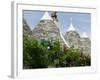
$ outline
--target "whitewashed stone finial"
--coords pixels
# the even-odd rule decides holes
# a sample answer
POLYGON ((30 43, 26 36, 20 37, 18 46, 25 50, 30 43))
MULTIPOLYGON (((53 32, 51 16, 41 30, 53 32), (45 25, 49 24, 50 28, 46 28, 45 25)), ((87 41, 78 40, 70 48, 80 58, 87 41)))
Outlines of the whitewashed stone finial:
POLYGON ((42 20, 52 20, 52 19, 48 12, 45 12, 41 19, 42 20))
POLYGON ((70 25, 67 31, 76 31, 76 30, 72 23, 72 16, 70 19, 70 25))
POLYGON ((83 38, 88 38, 88 37, 86 33, 87 32, 82 32, 84 33, 80 36, 83 38))

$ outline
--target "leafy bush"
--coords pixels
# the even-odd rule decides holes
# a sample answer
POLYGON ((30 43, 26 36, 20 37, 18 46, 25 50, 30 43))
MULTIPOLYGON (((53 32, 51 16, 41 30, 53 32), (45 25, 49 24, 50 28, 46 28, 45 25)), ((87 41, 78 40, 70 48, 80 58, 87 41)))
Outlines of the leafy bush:
POLYGON ((70 67, 75 66, 86 66, 90 65, 91 61, 90 63, 90 58, 83 55, 82 55, 78 49, 74 49, 74 47, 73 46, 69 48, 63 49, 60 45, 60 44, 59 40, 52 41, 48 40, 41 40, 39 41, 33 38, 32 39, 28 37, 25 36, 23 40, 23 67, 24 69, 39 68, 57 67, 68 67, 72 66, 70 67))
POLYGON ((25 65, 29 67, 23 67, 26 68, 43 68, 41 67, 45 68, 48 67, 48 62, 49 64, 48 59, 48 49, 40 44, 39 43, 38 41, 34 39, 30 40, 28 39, 24 39, 23 53, 25 54, 23 54, 24 58, 23 57, 24 61, 23 59, 25 65))

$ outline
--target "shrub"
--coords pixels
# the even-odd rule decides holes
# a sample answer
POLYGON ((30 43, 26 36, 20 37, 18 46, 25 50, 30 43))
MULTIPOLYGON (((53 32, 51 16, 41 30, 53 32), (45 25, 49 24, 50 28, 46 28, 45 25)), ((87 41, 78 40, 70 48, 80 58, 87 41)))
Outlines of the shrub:
POLYGON ((73 46, 69 48, 63 49, 60 45, 60 44, 59 40, 52 41, 48 40, 38 40, 34 38, 32 38, 32 39, 26 36, 24 36, 23 41, 23 67, 24 69, 39 68, 57 67, 63 67, 78 66, 85 66, 90 65, 91 62, 89 57, 87 57, 83 55, 82 56, 79 50, 74 48, 73 46))

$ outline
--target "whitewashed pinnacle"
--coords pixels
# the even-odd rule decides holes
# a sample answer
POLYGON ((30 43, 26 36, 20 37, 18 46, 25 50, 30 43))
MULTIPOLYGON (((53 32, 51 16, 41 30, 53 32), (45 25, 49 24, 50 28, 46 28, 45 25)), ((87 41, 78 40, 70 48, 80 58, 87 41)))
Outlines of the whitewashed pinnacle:
POLYGON ((45 12, 41 19, 42 20, 52 20, 52 19, 48 12, 45 12))
POLYGON ((72 18, 70 18, 70 25, 67 31, 76 31, 76 30, 72 23, 72 18))

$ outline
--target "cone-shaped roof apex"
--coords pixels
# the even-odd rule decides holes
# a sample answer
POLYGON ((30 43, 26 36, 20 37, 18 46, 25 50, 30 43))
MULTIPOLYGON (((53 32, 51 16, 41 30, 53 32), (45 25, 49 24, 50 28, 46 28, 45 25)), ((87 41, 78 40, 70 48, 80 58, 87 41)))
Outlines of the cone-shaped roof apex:
POLYGON ((41 19, 42 20, 52 20, 52 19, 48 12, 45 12, 41 19))
POLYGON ((76 31, 76 30, 72 23, 72 18, 70 18, 70 25, 67 31, 76 31))
POLYGON ((80 36, 83 38, 88 38, 88 36, 84 31, 83 34, 80 36))

